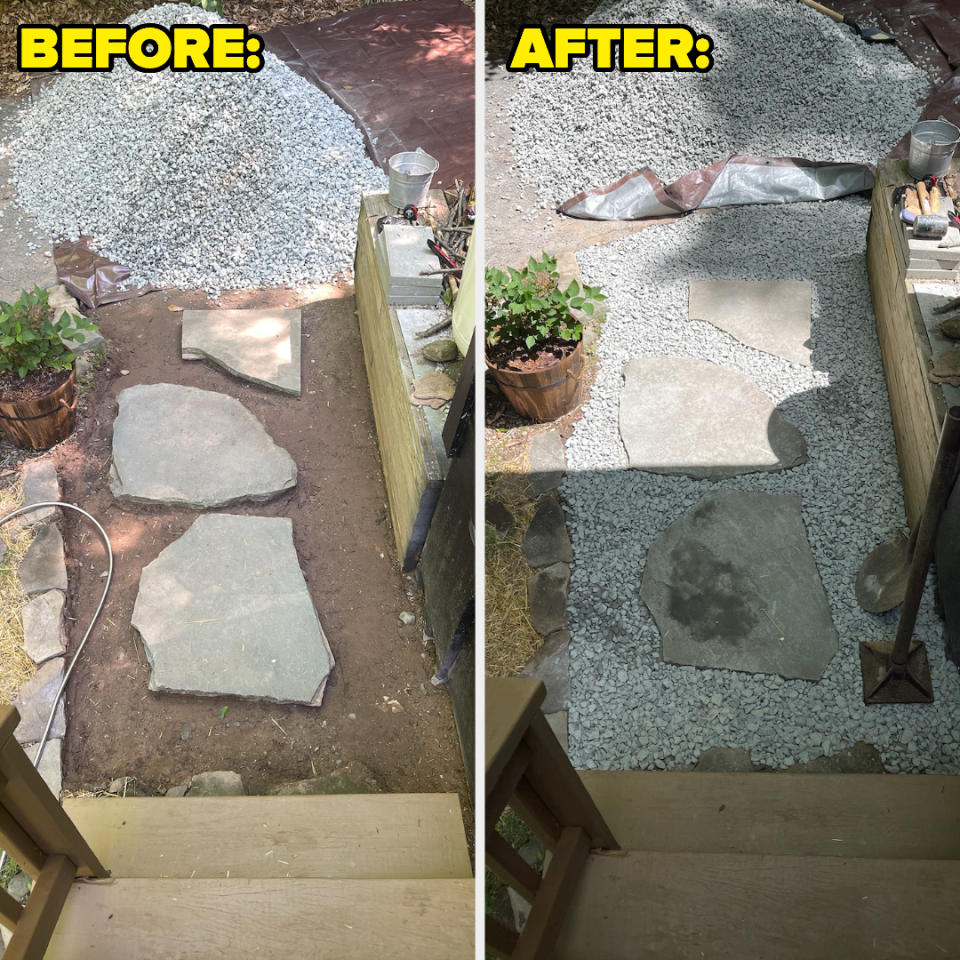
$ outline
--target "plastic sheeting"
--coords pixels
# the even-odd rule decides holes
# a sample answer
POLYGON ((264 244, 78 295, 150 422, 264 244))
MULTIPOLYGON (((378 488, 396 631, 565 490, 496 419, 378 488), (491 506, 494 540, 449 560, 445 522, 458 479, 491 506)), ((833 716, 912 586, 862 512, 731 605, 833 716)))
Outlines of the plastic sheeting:
POLYGON ((558 211, 572 217, 597 220, 626 220, 678 215, 702 207, 822 201, 871 190, 874 182, 874 169, 866 164, 843 163, 818 163, 792 158, 764 158, 736 155, 723 161, 688 173, 669 185, 664 185, 651 170, 644 168, 607 187, 585 191, 562 204, 558 211))
POLYGON ((130 268, 115 263, 91 251, 84 238, 77 242, 65 242, 54 245, 54 259, 58 279, 80 302, 91 309, 104 305, 138 297, 157 289, 153 286, 133 287, 121 290, 120 286, 131 274, 130 268))

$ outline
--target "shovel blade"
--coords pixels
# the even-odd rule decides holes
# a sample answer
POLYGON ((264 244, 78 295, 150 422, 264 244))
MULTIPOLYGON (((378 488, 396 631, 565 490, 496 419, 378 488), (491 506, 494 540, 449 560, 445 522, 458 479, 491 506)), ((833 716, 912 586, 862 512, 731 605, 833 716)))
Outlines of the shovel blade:
POLYGON ((902 532, 898 531, 877 546, 867 557, 862 564, 856 579, 856 600, 864 610, 874 613, 887 612, 903 602, 910 568, 909 542, 902 532))

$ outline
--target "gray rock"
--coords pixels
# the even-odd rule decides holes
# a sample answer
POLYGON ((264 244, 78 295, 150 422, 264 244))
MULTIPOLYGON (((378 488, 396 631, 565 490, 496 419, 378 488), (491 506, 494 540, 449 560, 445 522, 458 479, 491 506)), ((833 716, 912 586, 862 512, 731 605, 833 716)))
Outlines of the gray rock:
POLYGON ((1 565, 8 551, 8 548, 6 544, 3 540, 0 540, 0 563, 1 565))
POLYGON ((401 624, 405 626, 410 626, 416 624, 416 615, 410 611, 402 611, 398 618, 401 624))
POLYGON ((788 678, 819 679, 837 650, 839 640, 803 523, 800 497, 729 491, 711 493, 665 530, 648 551, 640 594, 653 615, 661 634, 661 655, 665 662, 779 675, 788 678))
POLYGON ((110 487, 117 498, 203 509, 237 502, 266 500, 296 485, 297 469, 292 457, 274 443, 258 420, 240 402, 224 394, 171 384, 153 384, 130 387, 118 394, 119 413, 115 422, 110 487))
POLYGON ((860 740, 852 746, 832 755, 817 757, 805 763, 796 764, 788 768, 789 772, 804 773, 885 773, 886 771, 882 758, 876 747, 860 740))
POLYGON ((507 887, 508 894, 514 918, 515 928, 519 932, 523 930, 528 919, 532 907, 520 894, 511 887, 507 887))
MULTIPOLYGON (((21 467, 21 474, 24 506, 46 501, 59 501, 61 497, 59 482, 55 466, 49 458, 26 460, 21 467)), ((47 507, 24 514, 22 518, 25 525, 39 524, 57 515, 60 511, 54 507, 47 507)))
POLYGON ((624 385, 620 402, 620 431, 630 467, 654 472, 714 479, 761 471, 779 471, 799 465, 806 460, 806 449, 802 434, 777 411, 768 394, 740 372, 705 360, 660 356, 632 360, 623 365, 624 385))
POLYGON ((184 784, 171 787, 166 791, 165 796, 168 797, 178 798, 186 796, 190 788, 190 784, 184 784))
POLYGON ((133 794, 136 778, 125 776, 113 779, 108 785, 107 792, 120 796, 127 796, 133 794))
POLYGON ((545 715, 545 719, 553 731, 565 753, 569 753, 568 718, 568 711, 564 710, 551 713, 545 715))
POLYGON ((284 796, 301 795, 345 795, 377 793, 381 790, 373 773, 360 761, 350 761, 327 775, 280 785, 269 790, 270 795, 284 796))
POLYGON ((570 682, 569 651, 570 633, 565 630, 559 630, 546 638, 542 646, 520 672, 521 676, 538 678, 544 683, 547 693, 541 708, 545 714, 552 714, 566 709, 570 696, 570 682))
POLYGON ((562 507, 554 497, 547 497, 538 505, 524 538, 521 548, 529 565, 534 568, 545 567, 557 562, 572 563, 573 553, 562 507))
MULTIPOLYGON (((51 739, 46 742, 37 770, 55 797, 59 800, 62 787, 62 739, 51 739)), ((29 759, 33 761, 36 753, 37 743, 24 743, 23 747, 29 759)))
POLYGON ((210 771, 195 775, 191 778, 189 790, 186 795, 190 797, 231 796, 242 796, 247 794, 241 777, 238 773, 231 771, 210 771))
POLYGON ((749 751, 739 748, 713 747, 702 751, 694 768, 695 772, 721 772, 725 773, 754 772, 754 768, 749 751))
POLYGON ((491 499, 485 500, 485 522, 492 525, 496 530, 501 539, 506 535, 515 522, 514 516, 504 504, 497 500, 491 499))
POLYGON ((228 309, 224 310, 183 310, 181 350, 183 360, 207 358, 230 373, 245 380, 298 397, 301 392, 301 311, 297 309, 228 309))
POLYGON ((430 342, 425 345, 423 349, 423 354, 426 359, 435 362, 450 362, 456 360, 459 355, 455 340, 447 338, 442 338, 430 342))
POLYGON ((68 585, 63 542, 59 529, 54 525, 42 526, 22 559, 18 572, 25 593, 32 595, 53 589, 66 590, 68 585))
POLYGON ((210 514, 199 517, 183 536, 162 551, 142 572, 131 624, 141 633, 151 668, 150 690, 217 696, 225 695, 319 705, 334 661, 302 574, 293 542, 291 519, 210 514))
MULTIPOLYGON (((16 739, 21 743, 36 742, 40 740, 49 717, 52 705, 63 679, 64 669, 63 657, 50 660, 40 666, 33 677, 21 688, 19 698, 14 705, 20 714, 21 721, 16 730, 16 739)), ((66 726, 63 699, 62 697, 57 706, 54 721, 49 735, 51 739, 59 739, 65 735, 66 726)))
POLYGON ((528 460, 531 479, 527 489, 527 495, 534 498, 558 486, 566 468, 566 459, 563 441, 555 428, 534 437, 530 444, 528 460))
POLYGON ((566 607, 570 575, 570 567, 564 563, 556 563, 538 571, 529 579, 527 584, 530 619, 535 630, 543 636, 547 636, 565 627, 568 621, 566 607))
POLYGON ((689 319, 710 322, 742 342, 759 350, 805 366, 811 366, 811 313, 812 285, 810 281, 779 280, 775 281, 731 281, 710 279, 690 281, 689 319))
POLYGON ((18 871, 7 883, 6 888, 7 893, 15 900, 22 903, 26 901, 32 889, 32 882, 29 876, 22 871, 18 871))
POLYGON ((22 620, 24 639, 24 648, 34 663, 39 665, 53 657, 63 655, 66 651, 66 639, 63 614, 65 599, 63 592, 59 590, 50 590, 36 597, 24 606, 22 613, 22 620))

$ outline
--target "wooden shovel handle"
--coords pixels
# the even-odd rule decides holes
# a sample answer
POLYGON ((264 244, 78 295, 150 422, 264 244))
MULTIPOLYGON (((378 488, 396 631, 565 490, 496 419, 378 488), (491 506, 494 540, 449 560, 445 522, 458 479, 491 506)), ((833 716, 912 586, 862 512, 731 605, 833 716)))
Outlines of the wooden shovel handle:
POLYGON ((916 186, 922 214, 928 215, 932 212, 932 208, 928 191, 924 183, 919 181, 916 186))
POLYGON ((842 23, 844 19, 843 15, 820 4, 812 0, 801 0, 805 5, 829 17, 837 22, 842 23))

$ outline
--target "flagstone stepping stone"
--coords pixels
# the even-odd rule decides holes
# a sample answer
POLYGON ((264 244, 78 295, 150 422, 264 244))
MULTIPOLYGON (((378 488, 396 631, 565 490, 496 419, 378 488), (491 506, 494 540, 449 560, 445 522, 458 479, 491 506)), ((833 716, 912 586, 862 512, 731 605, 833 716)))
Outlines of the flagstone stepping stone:
POLYGON ((546 689, 546 696, 541 707, 542 712, 549 714, 564 710, 567 706, 570 696, 569 652, 570 634, 567 630, 559 630, 546 638, 542 646, 520 672, 520 676, 537 678, 543 682, 546 689))
POLYGON ((812 284, 808 281, 748 281, 690 280, 689 319, 709 322, 730 334, 738 340, 763 352, 778 356, 795 363, 811 367, 811 314, 812 284))
POLYGON ((184 535, 167 547, 142 572, 131 623, 141 634, 151 667, 150 690, 214 696, 230 695, 247 698, 319 705, 334 660, 303 578, 293 541, 291 519, 213 514, 199 517, 184 535))
POLYGON ((24 606, 21 614, 24 638, 23 643, 25 650, 35 664, 40 664, 55 656, 62 656, 66 651, 66 640, 63 615, 65 598, 61 590, 50 590, 36 597, 24 606))
POLYGON ((63 540, 59 530, 55 525, 48 525, 41 528, 27 550, 17 571, 24 591, 28 596, 54 589, 67 590, 67 580, 63 540))
POLYGON ((289 454, 275 444, 255 416, 237 400, 221 393, 167 383, 128 387, 118 395, 119 412, 114 424, 113 459, 110 475, 110 488, 117 498, 201 509, 223 506, 237 501, 264 501, 296 485, 297 467, 289 454))
MULTIPOLYGON (((37 770, 53 794, 59 799, 62 788, 62 761, 61 757, 62 745, 62 739, 53 739, 46 742, 37 770)), ((33 762, 37 749, 37 743, 24 743, 23 747, 29 759, 33 762)))
POLYGON ((529 447, 529 472, 531 479, 527 489, 527 496, 535 498, 548 491, 558 487, 566 468, 565 448, 561 437, 554 428, 547 432, 534 437, 529 447))
POLYGON ((181 351, 183 360, 208 359, 239 378, 298 397, 301 392, 301 311, 297 309, 224 309, 220 310, 184 310, 182 318, 181 351))
POLYGON ((657 356, 628 361, 624 366, 624 386, 621 394, 619 424, 630 467, 663 474, 680 474, 699 479, 715 479, 755 472, 787 470, 806 461, 806 446, 802 434, 778 412, 769 396, 749 378, 739 372, 708 361, 672 356, 657 356))
MULTIPOLYGON (((47 723, 54 699, 63 680, 64 670, 64 657, 49 660, 40 666, 32 678, 21 688, 19 697, 14 705, 20 714, 21 721, 15 732, 16 739, 21 743, 39 742, 47 723)), ((66 727, 63 698, 58 703, 49 737, 54 740, 64 737, 66 727)))
POLYGON ((666 662, 818 680, 838 648, 838 637, 801 516, 801 497, 724 490, 706 495, 695 508, 670 525, 649 549, 640 593, 660 629, 662 659, 666 662))
MULTIPOLYGON (((36 459, 26 461, 21 467, 21 475, 24 506, 44 502, 58 501, 61 499, 59 482, 55 466, 50 459, 36 459)), ((60 511, 57 507, 45 507, 22 515, 23 524, 31 526, 41 523, 54 516, 60 511)))

